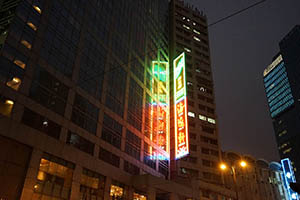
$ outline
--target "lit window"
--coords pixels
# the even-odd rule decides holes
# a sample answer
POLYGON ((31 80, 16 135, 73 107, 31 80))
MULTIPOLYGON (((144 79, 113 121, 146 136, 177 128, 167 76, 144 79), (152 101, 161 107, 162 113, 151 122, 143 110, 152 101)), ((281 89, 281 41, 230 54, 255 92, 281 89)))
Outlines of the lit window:
POLYGON ((193 32, 199 35, 202 34, 200 32, 194 29, 193 32))
POLYGON ((15 77, 12 79, 12 80, 7 82, 6 85, 14 89, 14 90, 18 90, 20 85, 21 85, 21 80, 19 78, 15 77))
POLYGON ((14 101, 7 99, 5 99, 1 98, 0 101, 0 114, 7 116, 10 116, 14 103, 14 101))
POLYGON ((190 53, 192 51, 190 49, 186 48, 184 48, 184 50, 190 53))
POLYGON ((23 44, 26 48, 31 49, 32 45, 27 41, 25 40, 21 40, 21 44, 23 44))
POLYGON ((133 196, 133 200, 147 200, 147 197, 145 195, 139 194, 134 192, 133 196))
POLYGON ((204 87, 200 87, 199 90, 203 92, 206 92, 206 89, 204 87))
POLYGON ((193 85, 193 83, 189 81, 188 80, 187 85, 193 85))
POLYGON ((194 21, 193 23, 194 27, 196 24, 194 21))
POLYGON ((203 115, 199 115, 199 119, 203 121, 207 121, 207 117, 203 115))
POLYGON ((188 23, 189 21, 191 20, 187 18, 188 23))
POLYGON ((287 130, 283 130, 283 131, 279 133, 279 137, 280 137, 286 134, 287 132, 287 130))
POLYGON ((200 69, 196 69, 195 70, 197 73, 201 73, 201 70, 200 69))
POLYGON ((15 64, 23 69, 25 69, 25 65, 26 67, 25 63, 19 60, 14 60, 14 64, 15 64))
POLYGON ((41 14, 41 10, 38 6, 34 5, 33 8, 40 14, 41 14))
POLYGON ((181 18, 184 20, 187 18, 183 17, 181 18))
POLYGON ((188 116, 191 117, 195 118, 193 117, 195 117, 195 113, 191 112, 188 112, 188 116))
POLYGON ((189 30, 190 30, 190 27, 184 24, 183 23, 183 27, 189 30))
POLYGON ((215 120, 211 118, 207 118, 207 121, 210 123, 215 124, 217 122, 215 120))
POLYGON ((291 152, 292 148, 289 148, 285 150, 284 149, 283 154, 285 154, 291 152))
POLYGON ((33 23, 29 22, 27 22, 27 25, 33 29, 35 32, 37 29, 37 28, 33 23))
POLYGON ((110 192, 110 196, 114 199, 121 199, 123 198, 124 190, 123 188, 115 185, 111 185, 110 192))
POLYGON ((199 38, 194 36, 194 38, 193 36, 194 40, 198 41, 199 43, 201 40, 199 38))

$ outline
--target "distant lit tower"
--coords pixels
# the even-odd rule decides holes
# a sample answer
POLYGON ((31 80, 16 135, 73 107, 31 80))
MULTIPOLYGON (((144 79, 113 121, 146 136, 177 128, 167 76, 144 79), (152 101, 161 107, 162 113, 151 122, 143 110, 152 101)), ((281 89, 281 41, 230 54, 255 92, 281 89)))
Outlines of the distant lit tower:
POLYGON ((300 180, 300 137, 299 133, 300 127, 300 85, 300 80, 299 76, 300 72, 300 57, 299 53, 300 49, 300 25, 294 27, 292 31, 283 38, 283 40, 279 43, 280 47, 280 54, 274 57, 272 63, 263 72, 264 85, 269 107, 270 114, 273 121, 273 125, 277 142, 279 153, 282 159, 286 158, 290 159, 295 172, 296 179, 300 180))
POLYGON ((171 179, 179 179, 185 177, 194 178, 212 182, 220 182, 221 180, 218 164, 220 160, 216 110, 212 72, 209 45, 207 18, 201 11, 179 0, 172 0, 170 6, 170 60, 176 62, 170 64, 171 95, 170 96, 171 100, 174 104, 175 109, 171 109, 171 144, 176 144, 173 148, 171 145, 171 179), (182 120, 180 111, 183 105, 186 110, 184 115, 188 116, 184 120, 185 125, 184 129, 180 129, 180 124, 182 120), (181 145, 188 141, 189 145, 185 151, 181 145), (181 86, 186 88, 184 94, 181 91, 181 86), (188 139, 181 144, 183 137, 188 139), (184 66, 182 64, 183 60, 184 66))

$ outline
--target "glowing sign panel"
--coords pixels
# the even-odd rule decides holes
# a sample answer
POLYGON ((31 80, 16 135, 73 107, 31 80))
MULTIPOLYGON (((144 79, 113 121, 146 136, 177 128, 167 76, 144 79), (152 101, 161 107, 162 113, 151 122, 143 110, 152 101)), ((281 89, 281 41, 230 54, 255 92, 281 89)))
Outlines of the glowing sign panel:
POLYGON ((281 160, 282 170, 283 168, 284 176, 285 184, 284 184, 288 191, 289 200, 299 200, 298 194, 291 189, 289 185, 290 183, 294 183, 296 182, 292 166, 290 161, 287 157, 286 159, 281 160))
POLYGON ((175 123, 175 159, 178 159, 189 154, 188 130, 187 121, 187 104, 186 93, 185 60, 185 54, 183 53, 175 59, 173 65, 174 69, 174 91, 175 123))

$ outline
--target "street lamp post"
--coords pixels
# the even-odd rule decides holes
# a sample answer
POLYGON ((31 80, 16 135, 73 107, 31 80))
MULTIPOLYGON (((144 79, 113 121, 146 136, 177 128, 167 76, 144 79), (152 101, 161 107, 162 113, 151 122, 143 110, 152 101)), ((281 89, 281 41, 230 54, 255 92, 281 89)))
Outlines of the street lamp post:
MULTIPOLYGON (((233 175, 233 180, 235 189, 236 195, 237 200, 239 200, 238 193, 238 187, 236 173, 236 168, 232 163, 230 166, 231 171, 233 175)), ((227 167, 228 168, 226 164, 227 163, 222 163, 220 164, 220 168, 222 171, 226 171, 227 167)), ((247 163, 246 162, 242 160, 243 161, 240 161, 239 165, 241 165, 239 166, 243 168, 247 167, 247 163)))

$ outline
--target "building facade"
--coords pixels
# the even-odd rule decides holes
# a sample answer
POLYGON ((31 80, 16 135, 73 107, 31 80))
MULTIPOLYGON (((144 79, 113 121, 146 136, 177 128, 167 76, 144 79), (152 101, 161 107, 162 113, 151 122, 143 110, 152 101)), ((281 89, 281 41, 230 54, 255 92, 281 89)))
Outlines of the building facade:
POLYGON ((288 191, 284 179, 284 175, 283 170, 280 163, 275 162, 269 163, 262 159, 256 159, 251 156, 246 155, 242 155, 234 152, 223 152, 223 162, 227 164, 228 169, 223 172, 224 182, 225 186, 234 190, 235 190, 239 200, 250 200, 254 199, 259 200, 290 200, 288 195, 288 191), (247 164, 245 168, 241 167, 239 163, 243 159, 247 164))
POLYGON ((196 199, 231 200, 235 199, 235 194, 220 184, 221 177, 216 168, 219 158, 219 150, 212 77, 210 63, 207 26, 206 17, 197 10, 186 6, 182 1, 154 0, 128 0, 124 1, 110 0, 73 1, 69 0, 1 0, 0 5, 0 144, 0 199, 133 199, 137 200, 172 199, 196 199), (186 67, 183 78, 186 106, 186 148, 179 160, 175 159, 175 127, 173 61, 179 55, 184 55, 178 64, 186 67), (183 34, 190 44, 183 47, 176 34, 183 34), (178 178, 184 178, 179 182, 170 181, 178 178), (183 16, 178 14, 185 12, 183 16))
MULTIPOLYGON (((214 92, 212 73, 210 58, 208 30, 206 16, 199 10, 179 0, 173 0, 170 5, 170 60, 175 59, 184 52, 185 56, 186 67, 185 69, 187 94, 186 92, 187 104, 187 120, 189 144, 189 155, 181 159, 174 158, 171 162, 171 178, 175 180, 184 177, 191 178, 191 177, 209 182, 218 183, 222 182, 219 170, 217 166, 220 161, 220 151, 218 139, 218 131, 216 121, 217 121, 214 92)), ((176 130, 172 125, 175 119, 171 119, 171 136, 176 135, 176 130)), ((171 82, 171 102, 176 101, 173 98, 175 92, 171 82)), ((171 150, 171 156, 176 154, 176 147, 171 150)), ((171 65, 171 76, 176 73, 172 71, 174 66, 171 65)), ((173 111, 171 108, 171 116, 173 111)))
POLYGON ((298 78, 300 62, 300 58, 297 54, 300 48, 300 29, 297 25, 287 36, 285 36, 279 44, 281 53, 274 57, 272 62, 264 72, 264 84, 271 117, 273 121, 273 126, 277 142, 279 152, 281 159, 288 158, 291 160, 298 181, 300 177, 300 170, 299 172, 300 164, 299 156, 300 150, 300 140, 298 132, 300 128, 299 107, 299 78, 298 78))

